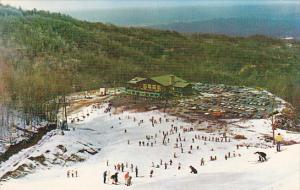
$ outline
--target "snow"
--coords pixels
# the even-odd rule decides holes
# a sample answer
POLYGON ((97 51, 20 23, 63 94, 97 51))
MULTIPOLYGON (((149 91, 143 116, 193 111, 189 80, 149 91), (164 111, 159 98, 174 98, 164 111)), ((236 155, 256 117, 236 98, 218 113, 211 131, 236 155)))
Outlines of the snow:
MULTIPOLYGON (((202 189, 227 190, 232 189, 257 190, 294 190, 298 190, 300 186, 299 181, 300 167, 299 163, 300 151, 300 145, 282 146, 283 151, 277 153, 270 142, 265 142, 262 137, 267 134, 271 136, 271 122, 266 119, 256 120, 236 121, 228 126, 228 130, 218 129, 211 133, 201 130, 197 131, 196 128, 204 128, 209 124, 205 123, 200 126, 186 122, 175 117, 156 111, 140 113, 126 112, 115 114, 103 113, 107 105, 103 105, 100 109, 94 109, 90 106, 82 109, 80 113, 76 113, 68 119, 79 117, 81 121, 69 125, 71 130, 62 135, 58 130, 50 132, 36 145, 15 155, 0 165, 0 178, 8 171, 12 171, 22 164, 34 164, 35 166, 31 174, 15 179, 10 179, 2 183, 1 190, 31 190, 40 189, 47 190, 108 189, 130 189, 143 190, 152 189, 163 190, 167 189, 178 190, 202 189), (115 172, 114 165, 121 162, 138 166, 140 177, 136 178, 129 168, 124 167, 133 177, 133 185, 129 187, 124 185, 124 173, 119 172, 120 185, 103 184, 102 175, 105 170, 110 171, 111 176, 115 172), (169 131, 172 124, 180 128, 192 128, 196 130, 183 133, 182 129, 179 130, 181 136, 186 138, 186 142, 182 141, 184 152, 182 155, 180 148, 173 148, 179 133, 167 135, 171 142, 166 145, 162 144, 162 131, 169 131), (219 142, 205 141, 201 139, 195 139, 195 143, 191 142, 195 135, 211 137, 221 137, 225 131, 231 142, 219 142), (263 163, 257 163, 257 155, 252 154, 257 151, 263 151, 267 153, 268 161, 263 163), (42 153, 46 158, 45 165, 39 164, 28 158, 41 155, 42 153), (83 162, 70 162, 66 161, 74 153, 86 160, 83 162), (75 178, 67 178, 67 170, 77 170, 79 176, 75 178), (160 165, 160 159, 168 163, 167 170, 163 166, 152 168, 152 161, 156 165, 160 165), (237 134, 242 134, 248 138, 244 140, 236 140, 232 137, 237 134), (153 146, 139 146, 139 141, 153 142, 153 146), (162 117, 162 123, 156 123, 153 128, 150 120, 153 116, 157 122, 162 117), (84 152, 78 152, 83 149, 97 151, 98 153, 94 155, 84 152), (190 164, 198 170, 198 174, 191 174, 189 168, 190 164), (247 148, 244 146, 237 149, 236 144, 246 144, 251 146, 247 148), (209 161, 210 156, 217 156, 217 161, 209 161), (224 155, 231 152, 231 158, 225 160, 224 155), (65 152, 58 148, 59 144, 67 148, 65 152), (205 159, 205 166, 200 166, 201 158, 205 159), (193 147, 192 154, 187 153, 191 144, 193 147), (146 135, 153 136, 152 140, 146 141, 146 135), (150 179, 149 172, 154 169, 154 175, 150 179), (181 171, 177 169, 179 161, 182 167, 181 171), (138 123, 141 120, 145 121, 139 127, 138 123), (89 113, 91 114, 83 120, 83 116, 89 113), (171 158, 173 162, 172 166, 168 165, 171 158), (172 158, 175 152, 178 158, 172 158), (58 153, 62 159, 57 159, 58 153), (105 166, 108 159, 109 166, 105 166), (199 151, 195 147, 199 145, 199 151), (235 152, 236 157, 232 157, 235 152), (155 134, 159 135, 156 139, 155 134)), ((300 143, 300 135, 282 130, 278 130, 283 136, 285 140, 294 140, 300 143)))

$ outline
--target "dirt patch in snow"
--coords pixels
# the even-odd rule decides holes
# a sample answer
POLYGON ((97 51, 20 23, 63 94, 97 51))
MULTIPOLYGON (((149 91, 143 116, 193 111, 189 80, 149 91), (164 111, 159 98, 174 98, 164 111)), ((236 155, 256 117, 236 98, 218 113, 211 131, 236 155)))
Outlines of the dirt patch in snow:
POLYGON ((67 161, 65 162, 81 162, 85 161, 85 159, 75 154, 73 154, 65 160, 67 161))
POLYGON ((247 139, 244 135, 236 134, 234 137, 234 139, 238 140, 242 140, 247 139))
POLYGON ((63 153, 67 152, 67 148, 66 147, 62 145, 58 145, 57 148, 59 148, 63 153))
POLYGON ((293 140, 288 140, 290 141, 283 141, 282 144, 284 145, 288 145, 299 144, 300 142, 297 142, 293 140))
POLYGON ((43 154, 35 157, 30 157, 27 159, 34 161, 35 161, 45 166, 48 164, 45 163, 46 159, 45 157, 43 154))
POLYGON ((12 171, 10 171, 4 174, 0 179, 0 181, 5 181, 9 179, 10 178, 14 178, 14 179, 22 177, 26 175, 32 171, 35 167, 35 166, 31 164, 27 165, 28 164, 23 164, 19 166, 19 167, 12 171))

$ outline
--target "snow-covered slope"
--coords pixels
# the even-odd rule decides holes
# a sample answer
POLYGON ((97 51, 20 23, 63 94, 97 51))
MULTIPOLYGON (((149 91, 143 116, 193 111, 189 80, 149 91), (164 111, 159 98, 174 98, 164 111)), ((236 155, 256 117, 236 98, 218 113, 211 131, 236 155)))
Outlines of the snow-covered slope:
MULTIPOLYGON (((216 137, 221 140, 225 131, 221 128, 207 132, 203 130, 204 126, 187 123, 175 117, 156 111, 137 113, 122 112, 118 114, 104 113, 106 105, 99 109, 90 107, 83 109, 81 113, 72 116, 72 118, 90 114, 82 121, 72 124, 71 130, 62 135, 57 131, 50 132, 39 144, 24 151, 12 157, 6 162, 1 164, 0 177, 11 171, 15 170, 24 164, 34 166, 25 169, 34 173, 15 179, 10 179, 2 183, 0 189, 7 190, 46 190, 119 189, 161 189, 165 190, 202 189, 226 190, 233 189, 262 189, 299 190, 299 182, 300 164, 299 166, 300 148, 299 144, 284 147, 282 152, 277 153, 270 142, 265 142, 263 136, 271 133, 269 120, 254 120, 242 122, 236 122, 228 128, 226 132, 227 138, 220 142, 215 142, 216 137), (103 173, 106 169, 111 175, 115 173, 114 164, 125 163, 125 171, 129 171, 132 176, 133 185, 129 187, 124 185, 124 172, 119 172, 120 185, 103 184, 103 173), (257 156, 253 153, 259 150, 267 153, 268 161, 263 163, 257 163, 257 156), (136 178, 130 167, 131 163, 139 168, 139 177, 136 178), (78 171, 78 177, 67 177, 67 171, 78 171), (190 164, 198 170, 198 174, 191 174, 189 168, 190 164), (243 135, 248 139, 236 140, 233 137, 238 134, 243 135), (163 133, 167 133, 166 144, 163 145, 163 133), (210 156, 217 157, 217 161, 210 161, 210 156), (200 166, 201 157, 205 160, 204 166, 200 166), (149 176, 150 169, 154 171, 153 178, 149 176), (231 157, 225 161, 225 156, 230 152, 231 157), (151 118, 157 122, 152 127, 151 118), (178 127, 178 131, 172 130, 172 126, 178 127), (180 143, 182 143, 183 153, 181 153, 180 143), (176 139, 178 139, 178 148, 176 148, 176 139), (138 141, 146 143, 140 146, 138 141), (167 162, 167 170, 163 167, 167 162), (180 162, 181 169, 177 170, 180 162), (237 149, 237 145, 244 145, 237 149), (149 141, 145 137, 149 135, 149 141), (162 159, 163 165, 159 165, 162 159), (162 122, 158 122, 160 117, 162 122), (173 158, 175 153, 177 158, 173 158), (142 119, 143 123, 139 124, 142 119), (179 139, 180 132, 181 142, 179 139)), ((286 139, 300 141, 300 135, 281 131, 286 139)))

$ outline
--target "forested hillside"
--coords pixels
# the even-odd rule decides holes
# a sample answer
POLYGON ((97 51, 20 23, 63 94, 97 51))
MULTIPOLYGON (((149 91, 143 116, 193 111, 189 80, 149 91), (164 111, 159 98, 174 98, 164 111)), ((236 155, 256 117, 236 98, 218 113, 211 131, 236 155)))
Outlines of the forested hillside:
POLYGON ((5 88, 14 102, 22 105, 24 111, 32 113, 33 107, 43 109, 43 103, 54 98, 55 96, 75 91, 98 88, 102 86, 123 85, 126 80, 136 76, 152 76, 169 73, 175 74, 188 80, 207 83, 222 83, 234 85, 242 85, 265 88, 299 107, 300 101, 300 43, 269 38, 262 36, 254 36, 246 38, 204 34, 192 34, 186 35, 175 32, 138 28, 128 28, 80 21, 64 15, 42 11, 25 11, 3 6, 0 6, 0 47, 1 51, 0 58, 1 62, 0 66, 5 69, 5 75, 0 76, 5 78, 5 88))

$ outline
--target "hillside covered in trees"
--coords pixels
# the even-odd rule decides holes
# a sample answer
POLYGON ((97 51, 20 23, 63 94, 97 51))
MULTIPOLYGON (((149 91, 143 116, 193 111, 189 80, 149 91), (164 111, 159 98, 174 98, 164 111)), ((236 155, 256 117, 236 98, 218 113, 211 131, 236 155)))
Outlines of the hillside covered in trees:
POLYGON ((199 34, 182 34, 175 32, 141 28, 128 28, 76 20, 68 16, 57 13, 51 13, 43 11, 25 11, 5 6, 0 6, 0 70, 1 100, 4 96, 4 92, 14 105, 20 105, 26 114, 43 113, 45 103, 60 95, 72 92, 98 88, 102 86, 123 86, 124 82, 136 76, 152 76, 169 73, 177 75, 191 81, 207 83, 221 83, 233 85, 241 85, 264 88, 290 102, 296 107, 300 107, 300 42, 275 39, 263 36, 241 37, 229 37, 221 35, 199 34))

